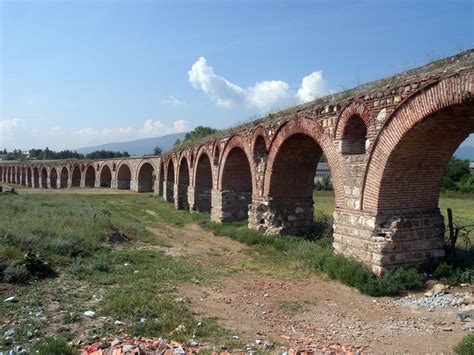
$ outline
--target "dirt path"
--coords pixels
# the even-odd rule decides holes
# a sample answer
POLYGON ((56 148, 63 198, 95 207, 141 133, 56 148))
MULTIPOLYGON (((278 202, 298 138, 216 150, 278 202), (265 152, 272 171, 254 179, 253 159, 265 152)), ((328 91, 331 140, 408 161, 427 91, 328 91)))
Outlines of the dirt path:
POLYGON ((224 278, 203 284, 188 284, 178 287, 179 292, 190 300, 192 309, 196 312, 216 317, 218 322, 229 329, 242 340, 253 343, 258 339, 296 348, 309 347, 321 349, 337 342, 348 349, 374 352, 403 353, 451 352, 452 347, 466 334, 456 316, 457 308, 440 308, 431 312, 425 308, 403 306, 395 303, 395 298, 371 298, 337 282, 324 280, 314 272, 302 281, 281 280, 248 268, 246 261, 256 257, 251 255, 249 247, 225 237, 217 237, 196 226, 181 227, 149 228, 165 246, 166 252, 173 256, 197 257, 202 264, 217 268, 231 265, 239 270, 224 278))

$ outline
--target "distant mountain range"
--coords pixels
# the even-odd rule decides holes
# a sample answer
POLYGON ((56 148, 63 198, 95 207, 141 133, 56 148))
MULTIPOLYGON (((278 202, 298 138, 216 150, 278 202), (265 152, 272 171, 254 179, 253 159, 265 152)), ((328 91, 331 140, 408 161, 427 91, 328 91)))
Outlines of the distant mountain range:
POLYGON ((147 154, 152 154, 155 147, 158 146, 162 148, 163 152, 170 150, 173 146, 177 139, 183 139, 186 133, 177 133, 154 138, 149 138, 125 142, 110 143, 94 146, 86 147, 75 149, 78 153, 85 154, 100 150, 117 151, 123 152, 126 151, 133 156, 141 156, 147 154))
POLYGON ((459 147, 454 154, 457 157, 461 159, 467 159, 471 161, 474 161, 474 146, 461 146, 463 147, 459 147))

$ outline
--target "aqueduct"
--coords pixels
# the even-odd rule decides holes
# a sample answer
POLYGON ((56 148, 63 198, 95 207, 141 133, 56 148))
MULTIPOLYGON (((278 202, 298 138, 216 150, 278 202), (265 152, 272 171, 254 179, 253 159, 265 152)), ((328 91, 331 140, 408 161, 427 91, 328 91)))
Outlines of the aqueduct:
POLYGON ((260 230, 268 235, 305 233, 311 230, 313 223, 313 177, 322 154, 326 156, 330 167, 336 202, 334 214, 334 251, 360 260, 379 273, 388 268, 416 265, 443 254, 444 220, 438 207, 440 187, 448 161, 461 142, 474 132, 474 49, 406 72, 273 114, 254 122, 172 151, 162 156, 133 157, 124 159, 8 162, 0 162, 0 178, 2 182, 20 184, 34 188, 106 187, 154 193, 175 204, 176 208, 211 213, 212 220, 217 222, 248 220, 249 228, 260 230))

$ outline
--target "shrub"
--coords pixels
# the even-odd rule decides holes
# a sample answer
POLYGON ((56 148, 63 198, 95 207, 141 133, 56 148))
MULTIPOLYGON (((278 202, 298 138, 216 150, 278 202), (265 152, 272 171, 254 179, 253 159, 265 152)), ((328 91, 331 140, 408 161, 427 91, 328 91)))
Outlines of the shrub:
POLYGON ((49 263, 38 254, 35 254, 31 252, 28 252, 20 263, 25 266, 29 273, 40 278, 55 276, 55 273, 49 263))
POLYGON ((8 266, 3 272, 3 280, 9 283, 23 283, 27 282, 30 277, 32 276, 25 266, 25 265, 20 264, 16 263, 8 266))
POLYGON ((474 333, 470 333, 461 340, 453 349, 457 354, 462 355, 470 355, 474 354, 474 333))

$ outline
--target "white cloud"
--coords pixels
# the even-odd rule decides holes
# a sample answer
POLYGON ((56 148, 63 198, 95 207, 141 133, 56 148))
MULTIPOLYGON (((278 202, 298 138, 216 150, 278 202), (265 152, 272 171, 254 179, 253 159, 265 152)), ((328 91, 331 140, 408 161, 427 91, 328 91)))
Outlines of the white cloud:
POLYGON ((139 137, 156 137, 169 134, 185 132, 188 128, 187 121, 181 120, 174 121, 172 127, 166 127, 162 122, 149 119, 144 124, 142 128, 138 132, 139 137))
POLYGON ((241 104, 245 102, 245 90, 222 77, 215 74, 213 68, 207 65, 207 61, 204 57, 200 57, 193 65, 190 71, 188 71, 189 81, 195 88, 199 88, 205 92, 208 96, 220 106, 225 107, 230 107, 241 104))
POLYGON ((299 102, 303 103, 311 101, 328 93, 327 84, 322 75, 322 70, 316 71, 307 76, 302 79, 301 85, 296 95, 299 102))
POLYGON ((26 122, 22 119, 16 118, 12 118, 14 119, 6 120, 1 120, 0 123, 0 134, 13 130, 20 128, 24 128, 26 122))
POLYGON ((173 96, 169 96, 161 100, 161 103, 164 104, 174 107, 177 107, 185 105, 186 103, 185 101, 181 100, 178 99, 173 96))
POLYGON ((323 78, 322 71, 316 71, 303 78, 301 86, 296 93, 292 91, 287 83, 283 81, 277 80, 259 82, 252 86, 247 88, 243 88, 216 74, 213 68, 207 64, 206 58, 200 57, 192 66, 188 73, 189 81, 194 88, 201 89, 213 101, 219 106, 229 108, 237 106, 243 106, 253 108, 257 108, 260 112, 273 111, 286 107, 297 102, 302 103, 310 101, 320 96, 328 93, 326 86, 326 82, 323 78))

